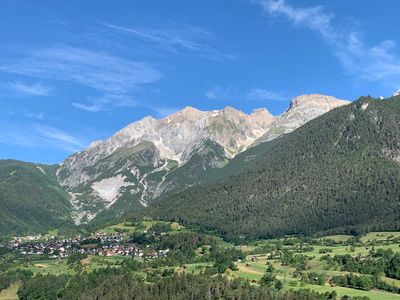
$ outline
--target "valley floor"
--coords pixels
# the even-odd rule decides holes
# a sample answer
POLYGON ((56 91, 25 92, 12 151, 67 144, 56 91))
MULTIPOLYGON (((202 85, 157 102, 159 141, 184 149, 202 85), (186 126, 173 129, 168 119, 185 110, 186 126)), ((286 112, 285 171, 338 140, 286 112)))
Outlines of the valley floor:
MULTIPOLYGON (((168 246, 172 252, 165 258, 134 258, 123 256, 110 256, 73 254, 71 257, 51 259, 44 256, 22 256, 18 254, 8 262, 10 267, 7 271, 20 270, 31 272, 33 276, 50 274, 58 276, 63 275, 73 276, 77 274, 91 273, 95 270, 110 268, 127 268, 132 271, 133 276, 151 284, 155 280, 171 274, 207 274, 213 276, 219 273, 230 279, 241 278, 256 286, 279 282, 283 290, 291 290, 308 289, 323 293, 335 291, 339 299, 344 296, 357 297, 365 296, 372 300, 400 299, 400 232, 372 232, 360 237, 343 235, 307 238, 289 237, 277 239, 252 241, 244 245, 235 245, 225 242, 220 238, 209 234, 205 235, 183 227, 176 223, 145 221, 141 223, 124 223, 111 226, 98 231, 104 234, 126 233, 126 239, 131 239, 135 243, 142 243, 143 249, 157 249, 168 246), (387 264, 394 264, 389 267, 397 269, 395 273, 389 273, 387 264), (348 284, 337 283, 344 278, 348 278, 348 284), (363 285, 362 279, 369 285, 363 285), (220 256, 225 255, 221 262, 220 256), (379 268, 379 272, 372 268, 379 268), (73 255, 77 256, 75 261, 73 255)), ((11 299, 18 299, 17 290, 21 286, 21 282, 15 282, 0 292, 0 300, 11 299)))

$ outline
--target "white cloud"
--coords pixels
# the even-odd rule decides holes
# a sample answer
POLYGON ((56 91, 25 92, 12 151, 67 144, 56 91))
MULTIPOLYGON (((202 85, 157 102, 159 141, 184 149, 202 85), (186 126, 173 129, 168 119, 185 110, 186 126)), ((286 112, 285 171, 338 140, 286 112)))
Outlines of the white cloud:
POLYGON ((400 84, 400 53, 395 41, 386 40, 370 48, 368 48, 360 38, 354 35, 350 40, 346 48, 340 49, 337 51, 336 55, 341 62, 346 68, 350 72, 357 75, 360 80, 371 81, 384 83, 394 89, 400 84))
MULTIPOLYGON (((130 96, 136 90, 145 84, 157 82, 162 76, 161 72, 145 62, 140 62, 124 59, 104 53, 84 49, 69 47, 56 47, 37 49, 23 53, 21 57, 11 62, 4 63, 0 61, 0 72, 12 73, 39 79, 54 80, 64 81, 88 87, 103 95, 93 99, 88 99, 86 103, 78 102, 72 103, 75 107, 93 112, 108 110, 114 107, 127 106, 133 106, 137 104, 130 96)), ((13 83, 12 88, 21 92, 33 95, 48 94, 49 89, 37 84, 35 85, 30 85, 18 83, 13 83)))
POLYGON ((60 144, 61 145, 65 145, 73 147, 82 148, 85 146, 83 142, 78 138, 58 129, 52 127, 41 125, 37 125, 34 127, 36 131, 41 137, 50 141, 53 142, 53 141, 60 144))
POLYGON ((96 104, 86 104, 78 102, 73 102, 72 105, 77 108, 90 112, 98 112, 106 110, 101 106, 96 104))
POLYGON ((301 25, 318 32, 325 38, 330 41, 334 41, 337 39, 337 35, 336 31, 332 26, 332 21, 334 18, 333 14, 325 11, 323 7, 319 6, 314 7, 298 8, 287 4, 285 0, 256 0, 264 9, 268 13, 274 15, 281 15, 285 16, 296 25, 301 25))
POLYGON ((240 98, 238 90, 236 87, 231 86, 225 87, 215 86, 206 92, 206 96, 208 99, 215 100, 227 100, 235 98, 240 98))
POLYGON ((397 87, 400 82, 400 53, 399 48, 396 42, 392 40, 385 40, 375 45, 369 46, 364 40, 361 33, 348 26, 344 30, 334 24, 335 19, 335 15, 321 6, 300 8, 290 5, 284 0, 253 0, 263 7, 264 11, 273 16, 283 16, 296 25, 305 27, 319 34, 322 38, 331 48, 337 58, 347 71, 358 80, 371 81, 378 82, 392 88, 397 87))
POLYGON ((39 83, 32 83, 32 84, 20 82, 10 82, 5 84, 4 84, 7 88, 18 94, 33 96, 47 96, 51 93, 51 88, 43 85, 39 83))
POLYGON ((241 91, 236 87, 231 86, 223 87, 215 86, 206 92, 206 97, 211 100, 234 100, 234 99, 238 100, 259 101, 282 101, 286 100, 282 93, 276 92, 261 88, 253 88, 246 92, 241 91))
POLYGON ((110 29, 136 37, 159 46, 160 49, 175 53, 180 53, 184 52, 189 53, 193 53, 211 59, 218 60, 229 59, 234 60, 238 59, 234 55, 220 51, 202 42, 194 41, 194 39, 208 39, 212 34, 201 28, 186 25, 182 25, 178 28, 170 28, 166 27, 162 28, 130 27, 122 26, 106 23, 100 23, 104 26, 110 29))
POLYGON ((42 120, 44 117, 44 113, 42 112, 38 113, 34 112, 28 112, 30 111, 24 113, 24 115, 25 117, 33 119, 42 120))
POLYGON ((284 101, 286 100, 284 96, 280 93, 263 89, 258 88, 254 88, 249 91, 246 96, 246 100, 257 101, 284 101))
POLYGON ((59 149, 70 153, 78 151, 84 148, 87 144, 86 140, 56 128, 39 124, 19 125, 2 122, 1 124, 0 139, 0 144, 13 145, 31 148, 46 148, 59 149))
POLYGON ((91 112, 107 111, 113 108, 118 107, 134 107, 139 105, 139 103, 130 97, 123 95, 104 95, 104 96, 96 98, 89 99, 88 103, 77 102, 73 102, 72 105, 77 108, 91 112))
POLYGON ((44 119, 45 114, 43 113, 45 112, 35 112, 28 110, 17 111, 13 110, 6 110, 5 113, 10 116, 22 116, 26 118, 41 120, 44 119))
POLYGON ((58 47, 38 49, 24 53, 23 57, 18 59, 12 63, 4 63, 0 62, 0 71, 45 79, 67 81, 86 86, 108 94, 124 94, 133 90, 142 84, 151 83, 157 81, 161 78, 161 73, 146 63, 128 60, 102 53, 78 48, 68 47, 58 47))

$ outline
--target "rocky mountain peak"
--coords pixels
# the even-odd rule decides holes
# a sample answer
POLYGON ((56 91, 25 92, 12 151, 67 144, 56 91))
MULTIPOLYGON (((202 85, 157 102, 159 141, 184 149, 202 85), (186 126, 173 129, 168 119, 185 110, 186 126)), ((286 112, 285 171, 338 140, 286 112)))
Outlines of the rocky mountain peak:
POLYGON ((266 108, 257 108, 252 111, 251 115, 258 115, 273 116, 266 108))
POLYGON ((245 115, 245 113, 230 106, 227 106, 222 109, 222 112, 226 114, 230 114, 245 115))
POLYGON ((267 120, 272 119, 275 117, 265 108, 257 108, 259 109, 254 109, 250 115, 253 118, 265 118, 267 120))
POLYGON ((120 134, 129 133, 135 131, 140 131, 144 130, 149 127, 154 126, 156 122, 157 124, 157 119, 156 119, 151 116, 147 116, 141 119, 136 122, 132 123, 116 133, 116 135, 120 134))
POLYGON ((283 113, 280 116, 276 117, 270 126, 270 130, 258 141, 269 141, 279 136, 290 132, 301 126, 311 120, 337 107, 345 105, 349 103, 348 101, 335 98, 335 97, 317 94, 306 94, 294 98, 291 102, 290 107, 283 113))
POLYGON ((196 108, 188 106, 187 106, 181 110, 174 113, 173 114, 166 117, 164 119, 158 120, 158 126, 176 126, 181 127, 185 126, 182 124, 191 124, 201 122, 203 122, 205 117, 206 117, 206 112, 199 110, 196 108))
POLYGON ((303 94, 305 95, 298 96, 292 99, 289 109, 289 110, 292 109, 300 107, 311 107, 309 106, 320 107, 326 109, 330 109, 349 103, 348 101, 335 98, 335 97, 325 95, 317 94, 303 94))
POLYGON ((266 109, 264 108, 254 109, 250 116, 250 118, 262 126, 267 126, 271 124, 274 120, 276 118, 266 109))
POLYGON ((204 112, 199 110, 196 108, 190 106, 186 106, 181 110, 176 112, 171 115, 166 117, 168 119, 172 120, 176 119, 180 119, 184 118, 188 120, 190 120, 204 114, 204 112))
POLYGON ((392 96, 395 97, 396 97, 400 95, 400 89, 396 91, 395 91, 392 96))

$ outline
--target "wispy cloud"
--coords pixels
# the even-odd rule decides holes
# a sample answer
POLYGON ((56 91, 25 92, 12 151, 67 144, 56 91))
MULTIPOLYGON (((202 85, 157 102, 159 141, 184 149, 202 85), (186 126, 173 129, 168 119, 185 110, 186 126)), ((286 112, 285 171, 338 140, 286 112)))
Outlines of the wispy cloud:
POLYGON ((261 101, 282 101, 286 100, 285 96, 281 93, 261 88, 253 88, 247 91, 242 91, 238 88, 233 86, 223 87, 215 86, 206 92, 206 97, 211 100, 234 100, 261 101))
POLYGON ((211 46, 203 42, 196 41, 193 39, 203 40, 209 38, 212 34, 201 28, 186 25, 182 25, 178 28, 157 28, 135 27, 129 27, 106 23, 100 23, 104 26, 120 33, 128 34, 135 37, 158 46, 161 49, 178 54, 183 52, 187 53, 191 53, 215 60, 222 60, 226 59, 233 60, 237 59, 235 55, 218 50, 211 46))
MULTIPOLYGON (((53 48, 44 48, 23 52, 20 57, 16 58, 10 62, 5 62, 0 60, 0 72, 12 73, 27 76, 38 79, 55 80, 63 81, 91 88, 101 95, 96 98, 89 98, 84 102, 76 101, 73 105, 78 108, 88 111, 95 112, 107 110, 113 107, 126 106, 132 106, 136 104, 130 95, 142 85, 157 82, 162 76, 161 72, 157 69, 145 62, 140 62, 129 60, 99 52, 79 48, 67 47, 57 47, 53 48)), ((30 85, 19 83, 13 83, 11 86, 18 91, 33 95, 48 94, 49 89, 41 85, 30 85)))
POLYGON ((95 112, 106 111, 116 107, 134 107, 140 104, 129 96, 123 95, 103 95, 105 96, 89 99, 86 103, 80 102, 73 102, 72 105, 77 108, 87 111, 91 112, 95 112))
POLYGON ((255 101, 284 101, 287 99, 281 93, 259 88, 255 88, 248 91, 248 92, 246 96, 245 95, 246 100, 255 101))
POLYGON ((232 86, 225 87, 215 86, 206 92, 206 97, 211 100, 226 100, 230 99, 237 98, 239 97, 239 93, 237 88, 232 86))
POLYGON ((26 111, 28 112, 24 112, 23 115, 28 118, 34 119, 41 120, 44 118, 44 113, 42 112, 38 113, 36 112, 26 111))
POLYGON ((14 82, 10 82, 3 84, 7 88, 18 94, 33 96, 47 96, 51 93, 51 88, 43 85, 39 83, 34 83, 14 82))
POLYGON ((38 49, 23 53, 21 57, 10 63, 0 62, 0 71, 28 76, 37 78, 67 81, 86 86, 105 93, 116 94, 124 94, 131 91, 141 85, 154 82, 159 80, 161 76, 160 72, 145 62, 139 62, 128 60, 102 53, 78 48, 68 47, 57 47, 55 48, 46 48, 38 49))
POLYGON ((400 52, 397 43, 393 40, 385 40, 373 45, 368 45, 362 37, 362 33, 349 26, 344 29, 335 25, 335 15, 321 6, 309 7, 296 7, 289 4, 284 0, 253 0, 257 3, 262 6, 265 12, 274 16, 282 16, 286 18, 295 25, 307 28, 319 34, 324 41, 330 46, 334 54, 347 71, 358 80, 372 81, 381 83, 392 88, 396 87, 400 82, 400 52))
POLYGON ((59 149, 70 153, 78 151, 84 148, 88 144, 84 139, 53 127, 38 124, 22 125, 18 125, 2 122, 1 126, 2 130, 0 132, 0 144, 20 146, 30 148, 48 148, 59 149))
POLYGON ((9 109, 5 111, 4 112, 4 113, 10 116, 17 116, 17 117, 21 116, 26 118, 40 120, 44 119, 45 114, 43 113, 45 112, 36 112, 28 110, 13 110, 9 109))
POLYGON ((95 103, 87 104, 86 104, 79 102, 73 102, 72 105, 77 108, 83 110, 90 112, 98 112, 106 110, 102 105, 99 105, 95 103))
POLYGON ((55 143, 57 145, 70 147, 73 149, 80 149, 86 146, 85 145, 79 138, 78 138, 70 134, 58 129, 52 127, 41 125, 36 125, 34 128, 41 138, 45 139, 46 140, 51 143, 55 143))
POLYGON ((334 14, 326 11, 322 6, 309 7, 303 8, 298 8, 287 4, 285 0, 255 0, 255 2, 259 3, 264 9, 268 13, 274 15, 282 15, 286 17, 295 24, 298 25, 304 26, 319 33, 328 41, 335 42, 340 37, 332 25, 332 21, 334 18, 334 14))

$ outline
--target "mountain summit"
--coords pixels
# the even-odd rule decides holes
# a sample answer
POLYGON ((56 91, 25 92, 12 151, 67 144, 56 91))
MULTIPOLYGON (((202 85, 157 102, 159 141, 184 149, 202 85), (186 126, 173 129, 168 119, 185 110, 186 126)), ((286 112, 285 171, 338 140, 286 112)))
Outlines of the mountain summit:
POLYGON ((60 184, 67 189, 71 197, 71 202, 75 209, 75 223, 87 222, 97 216, 115 215, 131 208, 146 206, 160 196, 172 192, 182 190, 187 187, 204 181, 211 169, 220 168, 239 153, 258 143, 271 140, 281 135, 292 131, 307 122, 338 106, 344 105, 349 102, 328 96, 313 94, 294 98, 288 110, 276 117, 263 108, 255 110, 250 115, 229 106, 221 110, 201 111, 192 107, 187 107, 162 119, 146 117, 124 128, 108 139, 92 143, 87 149, 73 155, 60 164, 57 174, 60 184))
POLYGON ((259 141, 269 141, 281 135, 292 131, 313 119, 335 108, 348 104, 349 102, 345 100, 338 99, 334 97, 330 96, 315 94, 306 94, 294 98, 291 102, 290 106, 286 111, 276 118, 272 124, 271 129, 259 141))

